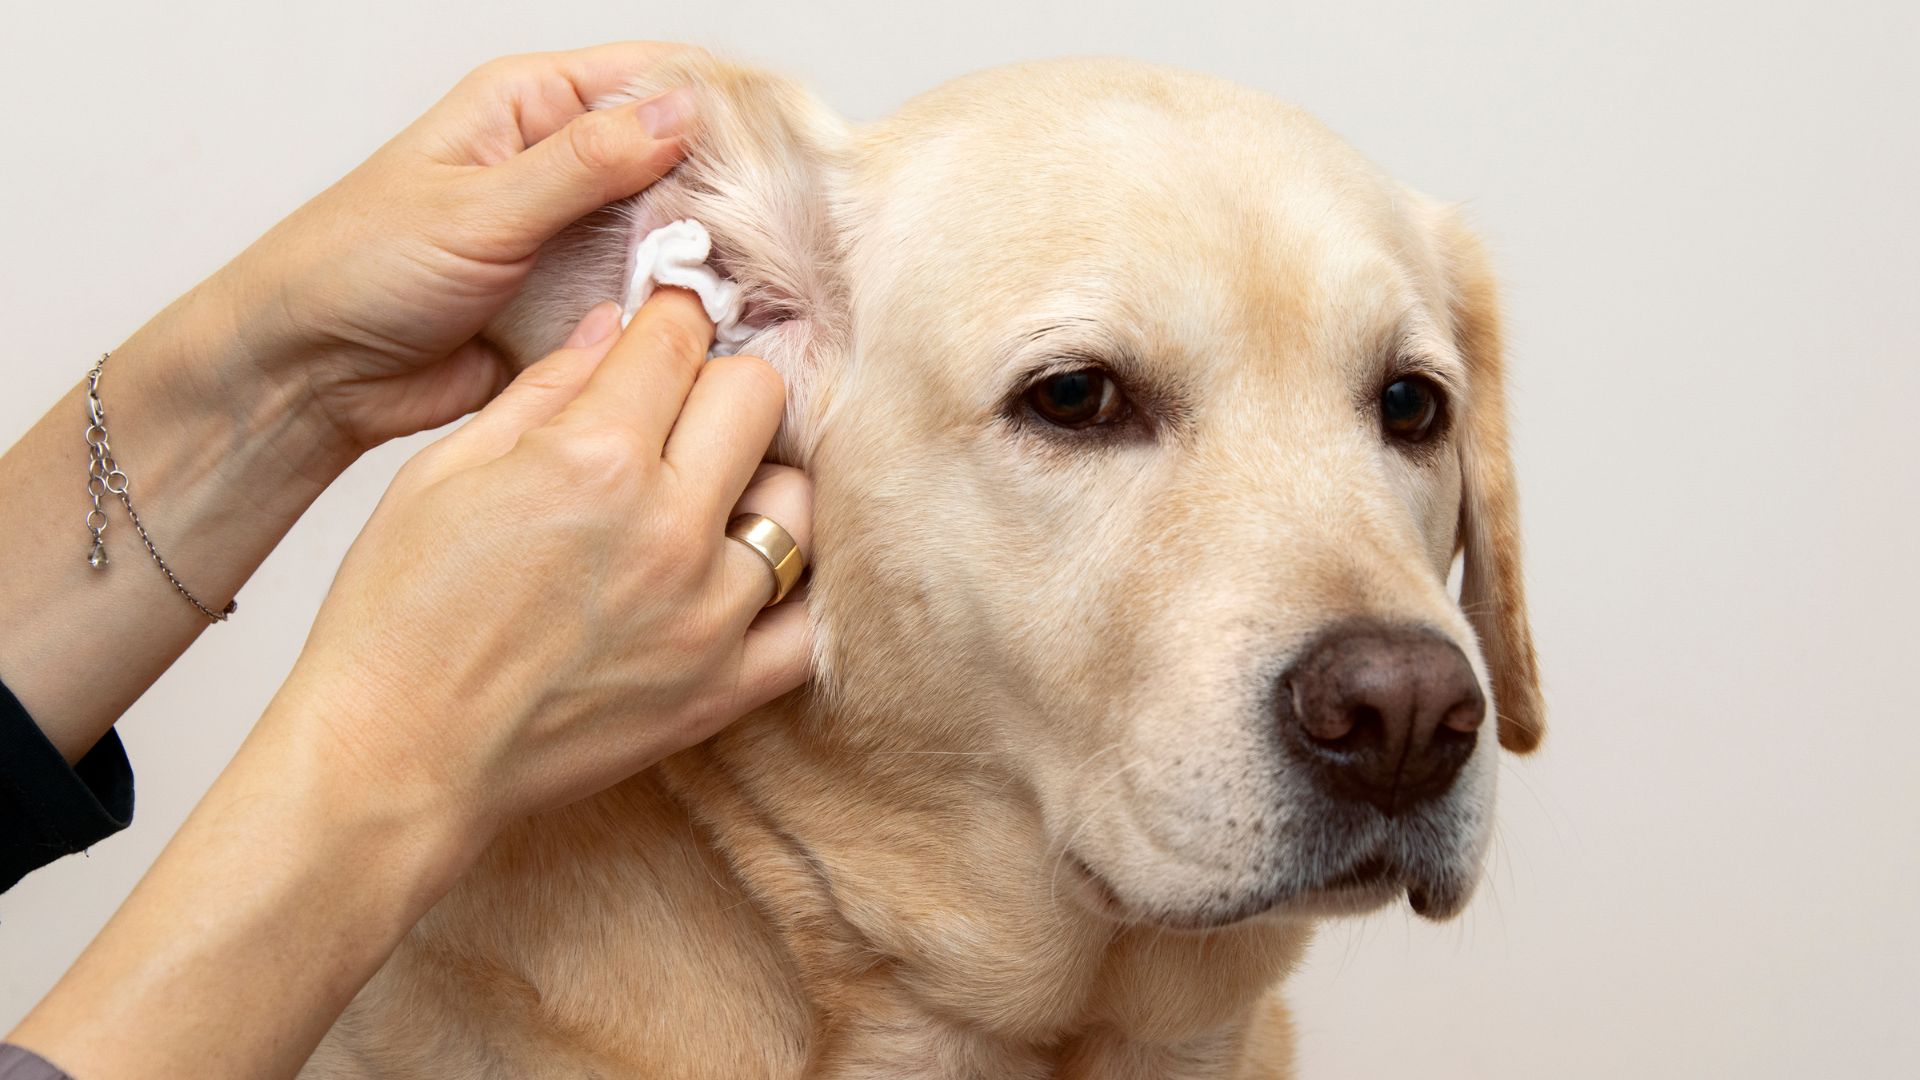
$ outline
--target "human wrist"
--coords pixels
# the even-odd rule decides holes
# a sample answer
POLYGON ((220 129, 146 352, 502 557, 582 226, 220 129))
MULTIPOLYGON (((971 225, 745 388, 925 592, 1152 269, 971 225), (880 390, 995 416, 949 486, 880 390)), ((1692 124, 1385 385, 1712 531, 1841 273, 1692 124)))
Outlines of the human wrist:
POLYGON ((83 1075, 141 1076, 290 1074, 299 1068, 329 1025, 426 910, 449 888, 472 855, 431 819, 349 783, 283 733, 297 729, 262 721, 101 935, 10 1038, 83 1075))
POLYGON ((316 329, 316 318, 300 310, 282 271, 250 249, 185 294, 127 343, 135 346, 151 331, 156 342, 171 354, 196 402, 214 403, 241 427, 268 441, 282 461, 301 477, 329 481, 368 448, 329 414, 316 388, 323 385, 336 344, 316 329))
MULTIPOLYGON (((170 565, 203 601, 217 608, 238 589, 314 499, 355 459, 357 453, 316 411, 304 386, 253 363, 246 331, 212 279, 180 299, 111 352, 99 374, 97 388, 116 466, 126 474, 129 493, 170 565)), ((117 557, 130 536, 123 528, 117 557)), ((76 424, 84 419, 85 409, 73 410, 76 424)))
POLYGON ((395 696, 385 702, 347 675, 333 670, 337 656, 314 657, 312 641, 234 760, 240 775, 268 777, 269 783, 293 791, 304 815, 340 835, 360 834, 368 847, 403 846, 408 858, 399 863, 425 891, 448 888, 503 824, 479 791, 457 748, 429 754, 405 737, 443 728, 459 707, 446 704, 436 714, 431 691, 395 696))
MULTIPOLYGON (((87 532, 76 527, 89 493, 89 459, 81 436, 90 419, 86 380, 80 380, 0 461, 0 488, 10 516, 4 533, 9 559, 0 569, 0 603, 14 611, 38 611, 36 619, 0 624, 0 674, 67 760, 77 761, 208 624, 206 616, 181 598, 170 576, 208 611, 224 608, 320 492, 353 460, 354 452, 316 413, 299 383, 251 366, 249 317, 224 276, 216 275, 172 304, 117 347, 99 371, 97 387, 112 456, 146 537, 111 495, 103 495, 97 519, 105 565, 91 566, 87 532), (165 560, 166 575, 153 565, 147 544, 165 560), (99 649, 117 662, 102 666, 99 649)), ((86 357, 70 357, 79 373, 86 357)))
MULTIPOLYGON (((437 784, 401 776, 381 776, 343 760, 341 740, 333 718, 321 713, 315 703, 277 697, 208 796, 253 817, 264 803, 282 820, 275 842, 284 841, 295 864, 310 864, 316 872, 338 874, 350 864, 363 879, 342 886, 365 900, 368 920, 402 933, 456 881, 478 855, 492 834, 490 827, 437 784)), ((289 868, 296 876, 305 870, 297 865, 289 868)))

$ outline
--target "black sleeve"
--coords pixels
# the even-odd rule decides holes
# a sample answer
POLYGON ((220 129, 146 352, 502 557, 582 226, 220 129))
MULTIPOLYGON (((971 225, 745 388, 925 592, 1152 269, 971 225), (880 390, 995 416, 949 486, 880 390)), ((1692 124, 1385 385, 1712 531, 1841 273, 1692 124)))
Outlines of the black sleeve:
POLYGON ((0 892, 4 892, 29 872, 63 856, 80 851, 129 825, 133 814, 134 790, 131 768, 119 737, 111 730, 72 767, 28 715, 12 692, 0 683, 0 892))

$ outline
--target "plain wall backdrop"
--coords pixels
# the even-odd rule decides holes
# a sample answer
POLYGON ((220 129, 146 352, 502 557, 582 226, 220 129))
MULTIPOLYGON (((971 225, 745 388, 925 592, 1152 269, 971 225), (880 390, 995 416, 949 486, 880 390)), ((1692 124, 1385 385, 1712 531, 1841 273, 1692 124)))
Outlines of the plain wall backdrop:
MULTIPOLYGON (((1920 396, 1920 17, 1911 3, 1630 2, 1605 4, 1173 3, 620 3, 596 0, 255 3, 8 4, 0 53, 4 138, 0 221, 0 444, 16 439, 97 356, 408 122, 469 68, 494 55, 640 36, 691 41, 793 72, 854 119, 873 118, 953 75, 1018 59, 1093 52, 1150 58, 1237 80, 1304 105, 1406 183, 1470 206, 1505 280, 1534 618, 1552 715, 1545 751, 1503 765, 1499 832, 1486 883, 1461 920, 1435 927, 1400 909, 1327 927, 1291 985, 1305 1077, 1909 1077, 1919 1053, 1920 711, 1915 705, 1920 396)), ((26 1012, 109 916, 231 753, 288 668, 340 557, 413 440, 372 453, 321 500, 246 588, 236 622, 212 629, 120 724, 140 782, 133 828, 0 895, 0 1032, 26 1012)), ((81 475, 70 527, 82 558, 81 475)))

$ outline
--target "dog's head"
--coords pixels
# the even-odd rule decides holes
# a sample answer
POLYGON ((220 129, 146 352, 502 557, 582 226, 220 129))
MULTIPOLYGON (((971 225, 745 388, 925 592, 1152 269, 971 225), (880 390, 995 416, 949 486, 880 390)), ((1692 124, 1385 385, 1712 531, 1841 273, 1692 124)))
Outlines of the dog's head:
POLYGON ((1417 910, 1442 918, 1469 898, 1490 830, 1498 744, 1525 752, 1542 736, 1542 713, 1519 573, 1516 506, 1504 432, 1499 328, 1486 260, 1452 213, 1396 185, 1303 113, 1239 86, 1142 64, 1090 61, 1025 65, 959 80, 871 127, 851 129, 784 82, 697 60, 705 129, 684 167, 624 212, 641 228, 689 215, 710 226, 718 264, 747 288, 750 320, 768 326, 748 347, 783 370, 792 400, 779 452, 810 467, 817 486, 815 609, 822 709, 853 743, 986 754, 1031 794, 1062 864, 1096 906, 1172 926, 1214 926, 1264 912, 1354 911, 1408 892, 1417 910), (1449 594, 1449 568, 1464 551, 1462 596, 1449 594))

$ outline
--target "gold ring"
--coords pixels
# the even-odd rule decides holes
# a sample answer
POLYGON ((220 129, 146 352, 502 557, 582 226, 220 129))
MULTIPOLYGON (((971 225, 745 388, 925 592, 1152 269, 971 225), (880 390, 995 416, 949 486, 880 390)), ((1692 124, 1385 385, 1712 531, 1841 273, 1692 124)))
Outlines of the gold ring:
POLYGON ((732 518, 725 529, 727 537, 743 544, 765 560, 773 574, 775 591, 764 607, 780 603, 800 579, 805 568, 805 560, 791 534, 776 522, 759 514, 747 513, 732 518))

